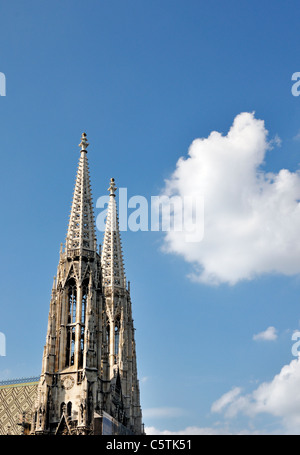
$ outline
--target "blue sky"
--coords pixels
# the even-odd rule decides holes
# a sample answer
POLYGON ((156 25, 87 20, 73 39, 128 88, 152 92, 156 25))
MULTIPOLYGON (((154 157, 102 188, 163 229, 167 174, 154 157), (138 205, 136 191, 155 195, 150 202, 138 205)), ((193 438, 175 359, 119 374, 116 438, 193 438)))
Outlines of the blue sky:
MULTIPOLYGON (((149 432, 250 433, 294 432, 300 413, 300 404, 284 394, 297 389, 298 362, 292 354, 292 333, 300 328, 300 258, 297 234, 300 223, 297 203, 299 199, 300 99, 292 95, 292 74, 300 70, 298 55, 300 10, 298 2, 264 1, 188 1, 171 0, 59 1, 29 1, 0 2, 0 71, 6 75, 6 96, 0 97, 1 164, 0 170, 2 219, 1 227, 0 300, 0 331, 6 336, 6 356, 0 357, 0 379, 39 375, 46 332, 51 288, 57 265, 60 245, 65 239, 79 153, 80 135, 85 130, 90 144, 88 154, 94 199, 106 194, 109 179, 114 176, 118 187, 127 188, 128 196, 141 195, 148 199, 165 191, 165 180, 173 181, 178 158, 184 157, 190 170, 187 178, 179 165, 181 188, 204 181, 212 203, 205 208, 213 229, 205 231, 203 243, 191 252, 176 238, 169 242, 163 232, 122 232, 126 274, 131 285, 144 422, 149 432), (256 214, 257 227, 247 225, 249 236, 239 226, 245 224, 233 199, 245 193, 251 204, 251 214, 256 214), (259 187, 257 182, 248 183, 259 171, 265 180, 270 171, 275 179, 259 187), (214 187, 200 172, 204 167, 217 177, 214 187), (194 144, 194 156, 188 155, 191 144, 196 138, 209 138, 194 144), (228 218, 234 227, 230 232, 220 229, 228 218), (274 327, 276 336, 267 338, 266 329, 274 327), (223 135, 214 143, 211 131, 217 131, 223 135), (248 155, 241 160, 238 143, 248 155), (262 405, 262 383, 268 396, 262 405), (277 383, 291 385, 278 392, 277 383), (257 333, 266 333, 259 339, 252 339, 257 333), (245 174, 235 170, 238 162, 245 174), (284 406, 276 396, 286 397, 284 406), (265 143, 262 138, 266 129, 268 133, 265 143), (221 152, 226 144, 228 156, 221 152)), ((102 242, 103 233, 98 232, 98 241, 102 242)))

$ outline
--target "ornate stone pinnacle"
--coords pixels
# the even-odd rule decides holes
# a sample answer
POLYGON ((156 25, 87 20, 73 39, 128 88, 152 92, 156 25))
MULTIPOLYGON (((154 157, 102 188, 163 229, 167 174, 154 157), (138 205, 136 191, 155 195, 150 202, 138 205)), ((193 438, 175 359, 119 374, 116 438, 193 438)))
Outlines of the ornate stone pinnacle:
POLYGON ((110 195, 113 196, 115 196, 115 193, 117 189, 117 187, 116 187, 114 178, 111 178, 110 183, 110 187, 109 185, 108 191, 110 191, 110 195))
POLYGON ((81 147, 81 151, 86 151, 86 149, 89 145, 88 141, 87 143, 86 133, 82 133, 81 140, 81 144, 80 142, 79 147, 81 147))
POLYGON ((88 144, 85 133, 83 132, 80 145, 81 150, 76 178, 74 189, 73 197, 66 240, 66 247, 65 251, 68 255, 71 250, 84 250, 95 251, 95 236, 93 207, 87 156, 86 151, 88 144))

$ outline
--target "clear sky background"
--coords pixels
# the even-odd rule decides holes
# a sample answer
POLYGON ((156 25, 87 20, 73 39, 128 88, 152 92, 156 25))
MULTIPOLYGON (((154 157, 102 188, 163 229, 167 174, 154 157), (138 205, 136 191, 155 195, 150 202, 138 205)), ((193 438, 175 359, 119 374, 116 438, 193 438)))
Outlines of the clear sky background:
MULTIPOLYGON (((292 74, 300 70, 299 2, 265 1, 139 0, 5 1, 0 1, 0 71, 6 75, 6 96, 0 97, 1 164, 0 169, 1 200, 0 331, 6 336, 6 356, 0 357, 0 380, 40 375, 52 283, 58 263, 60 243, 64 242, 78 161, 80 136, 85 130, 90 144, 88 152, 94 200, 107 193, 109 179, 114 176, 118 187, 127 188, 128 196, 141 195, 146 198, 166 192, 166 179, 173 183, 173 191, 183 195, 194 190, 205 195, 205 230, 203 242, 191 248, 176 236, 171 237, 162 232, 122 232, 126 274, 131 286, 143 414, 148 433, 300 433, 300 367, 297 357, 292 354, 292 333, 300 329, 300 215, 299 210, 300 98, 292 95, 292 74)), ((97 232, 98 241, 102 243, 103 233, 97 232)))

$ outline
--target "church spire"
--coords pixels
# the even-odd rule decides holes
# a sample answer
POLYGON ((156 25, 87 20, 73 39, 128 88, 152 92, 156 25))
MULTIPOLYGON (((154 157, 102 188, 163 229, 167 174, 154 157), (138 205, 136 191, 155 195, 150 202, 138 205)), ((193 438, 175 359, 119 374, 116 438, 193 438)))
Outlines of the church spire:
POLYGON ((143 434, 140 401, 133 319, 130 295, 126 287, 115 194, 117 190, 114 179, 110 179, 108 211, 102 257, 96 251, 94 218, 87 155, 88 142, 84 132, 80 144, 80 156, 66 241, 66 252, 61 249, 57 273, 57 277, 53 280, 46 338, 42 364, 42 370, 32 414, 31 434, 103 434, 106 426, 115 434, 143 434), (105 420, 111 424, 105 426, 105 420))
POLYGON ((88 144, 86 134, 83 132, 79 146, 80 148, 80 156, 76 179, 70 216, 69 224, 66 241, 66 247, 67 251, 76 250, 85 250, 96 251, 96 245, 95 222, 94 216, 89 171, 87 156, 87 150, 88 144))
POLYGON ((104 285, 106 286, 126 288, 126 281, 124 269, 123 258, 120 235, 115 193, 117 189, 114 178, 111 178, 108 190, 110 193, 104 238, 102 252, 102 259, 101 257, 104 285))

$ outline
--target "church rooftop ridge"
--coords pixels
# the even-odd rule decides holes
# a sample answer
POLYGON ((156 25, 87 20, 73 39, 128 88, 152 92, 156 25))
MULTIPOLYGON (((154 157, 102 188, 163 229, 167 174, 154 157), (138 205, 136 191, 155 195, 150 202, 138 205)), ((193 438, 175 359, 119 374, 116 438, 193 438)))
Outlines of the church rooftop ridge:
POLYGON ((30 377, 13 379, 9 379, 0 381, 0 386, 9 385, 20 384, 38 382, 40 378, 39 376, 37 377, 30 377))

